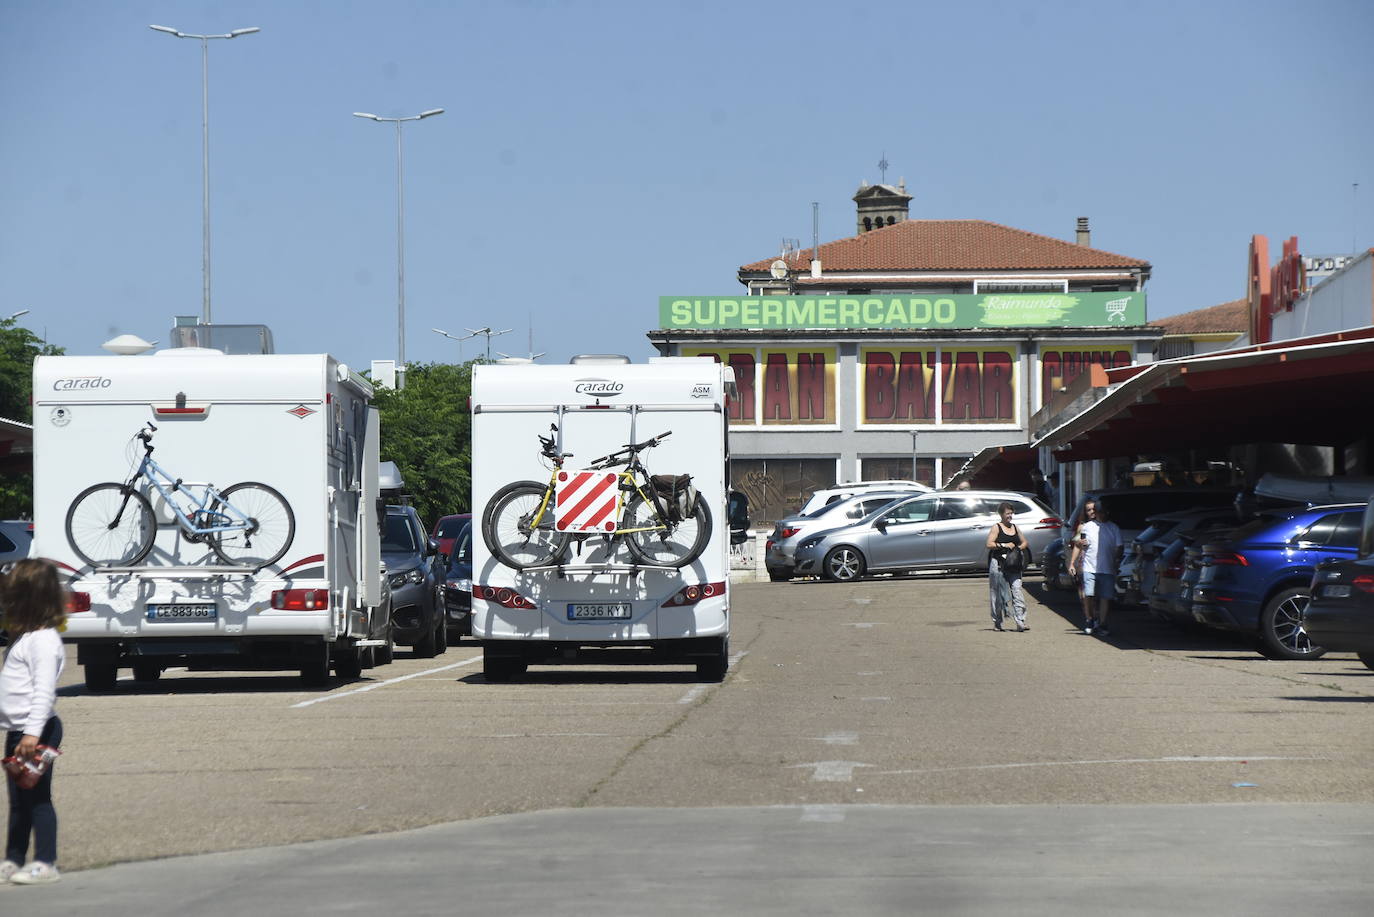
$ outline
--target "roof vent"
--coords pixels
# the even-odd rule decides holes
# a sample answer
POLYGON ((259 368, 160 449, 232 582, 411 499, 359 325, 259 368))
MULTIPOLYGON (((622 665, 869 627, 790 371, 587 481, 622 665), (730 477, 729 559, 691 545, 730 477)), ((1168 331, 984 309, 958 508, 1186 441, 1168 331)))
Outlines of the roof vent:
POLYGON ((1077 217, 1076 242, 1077 244, 1084 247, 1090 247, 1090 242, 1089 217, 1077 217))
POLYGON ((628 364, 632 362, 628 356, 616 354, 580 354, 572 357, 569 362, 578 365, 607 365, 628 364))

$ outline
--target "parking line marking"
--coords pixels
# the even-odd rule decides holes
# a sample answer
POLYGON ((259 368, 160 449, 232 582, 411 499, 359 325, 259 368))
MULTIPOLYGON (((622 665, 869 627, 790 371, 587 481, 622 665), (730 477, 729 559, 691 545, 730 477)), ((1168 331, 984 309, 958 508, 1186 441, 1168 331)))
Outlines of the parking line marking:
POLYGON ((391 679, 366 685, 336 694, 330 694, 291 705, 291 709, 307 707, 319 703, 339 698, 366 692, 415 678, 437 673, 469 665, 481 661, 483 657, 479 655, 459 662, 440 667, 417 672, 391 679))
POLYGON ((1116 764, 1171 763, 1243 763, 1261 761, 1316 761, 1329 759, 1318 756, 1167 756, 1157 758, 1101 759, 1073 761, 1029 762, 902 770, 874 771, 872 775, 902 775, 962 771, 1011 769, 1020 768, 1116 764))
MULTIPOLYGON (((709 683, 697 684, 678 700, 677 704, 691 704, 713 685, 709 683)), ((741 659, 748 654, 748 650, 735 653, 728 658, 727 669, 735 668, 741 659)))

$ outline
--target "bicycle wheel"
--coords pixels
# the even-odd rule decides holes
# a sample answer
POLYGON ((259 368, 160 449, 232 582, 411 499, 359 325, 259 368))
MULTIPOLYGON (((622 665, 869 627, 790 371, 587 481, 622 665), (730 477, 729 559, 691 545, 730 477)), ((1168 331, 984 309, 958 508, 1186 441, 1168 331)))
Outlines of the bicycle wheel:
MULTIPOLYGON (((228 565, 263 567, 273 563, 283 556, 293 540, 295 523, 292 511, 280 493, 267 485, 255 482, 244 482, 231 486, 220 493, 222 501, 250 520, 249 528, 213 533, 207 539, 214 552, 228 565)), ((220 502, 211 505, 211 512, 223 512, 220 502)), ((225 521, 232 522, 238 517, 229 514, 225 521)))
POLYGON ((153 546, 156 535, 156 519, 150 503, 142 493, 117 483, 102 483, 90 487, 80 493, 69 508, 65 522, 68 540, 76 554, 91 567, 134 565, 145 558, 153 546))
POLYGON ((562 554, 567 544, 568 536, 554 529, 553 498, 548 486, 532 481, 522 481, 509 484, 497 491, 488 505, 482 524, 483 536, 488 548, 502 563, 515 569, 549 564, 562 554), (536 525, 533 520, 543 507, 543 514, 536 525))
POLYGON ((712 528, 710 512, 705 499, 699 499, 692 517, 677 523, 663 521, 654 506, 637 493, 629 496, 621 524, 622 529, 645 529, 624 534, 630 554, 646 565, 680 568, 690 564, 700 556, 710 539, 712 528))

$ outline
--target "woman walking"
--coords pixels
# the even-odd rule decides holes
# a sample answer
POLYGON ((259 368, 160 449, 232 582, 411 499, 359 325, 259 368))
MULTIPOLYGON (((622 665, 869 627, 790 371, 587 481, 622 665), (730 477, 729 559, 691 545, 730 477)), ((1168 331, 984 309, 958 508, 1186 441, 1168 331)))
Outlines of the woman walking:
MULTIPOLYGON (((32 760, 39 745, 57 749, 62 741, 62 724, 54 711, 58 678, 63 668, 65 655, 58 629, 63 624, 66 597, 55 566, 46 560, 24 559, 0 583, 0 601, 10 642, 0 672, 0 725, 5 731, 4 755, 32 760)), ((15 778, 8 779, 9 818, 4 862, 0 862, 0 879, 23 885, 48 884, 59 880, 56 864, 57 820, 51 793, 53 770, 51 764, 34 786, 23 789, 15 778), (34 840, 34 859, 24 866, 31 835, 34 840)))
POLYGON ((989 532, 986 545, 989 551, 989 578, 991 613, 995 630, 1002 631, 1008 605, 1019 633, 1029 629, 1025 619, 1026 611, 1022 585, 1022 573, 1027 542, 1017 526, 1011 522, 1016 509, 1010 502, 1002 502, 998 508, 999 520, 989 532))

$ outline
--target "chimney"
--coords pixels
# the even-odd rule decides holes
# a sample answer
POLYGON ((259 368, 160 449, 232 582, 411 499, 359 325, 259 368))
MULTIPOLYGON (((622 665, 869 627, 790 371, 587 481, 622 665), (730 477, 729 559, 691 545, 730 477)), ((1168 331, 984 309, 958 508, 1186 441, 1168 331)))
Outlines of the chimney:
POLYGON ((1089 224, 1089 217, 1077 217, 1076 243, 1081 246, 1086 247, 1091 247, 1089 224))

